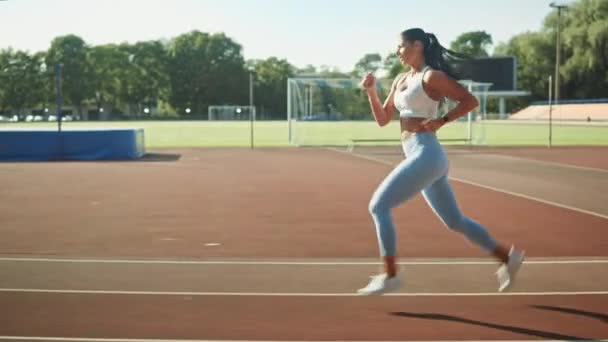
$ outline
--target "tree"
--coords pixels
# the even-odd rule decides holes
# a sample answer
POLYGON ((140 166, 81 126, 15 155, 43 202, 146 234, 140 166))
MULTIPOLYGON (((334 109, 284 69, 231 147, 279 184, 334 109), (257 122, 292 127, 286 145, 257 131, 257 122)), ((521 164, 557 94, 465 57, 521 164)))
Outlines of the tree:
POLYGON ((157 107, 160 99, 168 97, 168 86, 169 82, 167 53, 163 44, 159 41, 147 41, 129 45, 125 44, 121 46, 122 56, 127 56, 127 61, 124 65, 121 80, 120 92, 122 101, 133 107, 136 117, 144 112, 144 108, 152 109, 157 107))
POLYGON ((409 67, 402 65, 400 60, 396 53, 388 53, 384 60, 383 64, 387 74, 387 77, 392 79, 401 73, 405 72, 409 67))
POLYGON ((67 103, 70 103, 77 107, 78 112, 81 117, 88 118, 88 114, 83 112, 82 106, 85 99, 92 97, 93 89, 90 74, 90 70, 87 58, 88 48, 84 41, 80 37, 73 35, 68 35, 55 38, 52 42, 51 46, 47 52, 45 59, 47 67, 47 76, 50 80, 54 80, 55 76, 55 65, 62 64, 62 94, 67 103))
POLYGON ((48 71, 49 67, 46 63, 46 52, 38 52, 33 55, 36 65, 38 68, 36 81, 35 83, 38 88, 32 89, 36 104, 43 108, 48 108, 51 114, 55 112, 50 107, 54 104, 56 104, 56 98, 57 92, 55 79, 51 80, 48 76, 48 71))
POLYGON ((36 106, 43 102, 44 91, 44 84, 41 76, 42 64, 41 54, 29 55, 27 52, 9 49, 0 51, 0 87, 3 89, 0 92, 0 108, 8 108, 20 115, 24 109, 36 106))
MULTIPOLYGON (((563 32, 564 62, 559 72, 563 75, 566 95, 575 98, 593 98, 606 97, 608 86, 608 1, 602 0, 582 0, 572 4, 565 14, 565 20, 563 32)), ((555 27, 556 16, 554 12, 545 22, 545 27, 555 27)))
MULTIPOLYGON (((547 98, 548 86, 548 77, 553 74, 554 66, 554 57, 555 45, 550 35, 544 32, 527 32, 515 36, 510 39, 508 43, 499 44, 495 50, 495 55, 500 56, 515 56, 517 60, 517 72, 518 88, 531 91, 531 100, 544 100, 547 98)), ((527 99, 517 99, 519 100, 510 101, 512 106, 518 108, 527 105, 527 99)))
POLYGON ((489 55, 487 50, 492 43, 492 38, 489 34, 484 31, 472 31, 463 33, 456 38, 451 44, 450 48, 454 51, 459 52, 472 57, 486 57, 489 55))
POLYGON ((361 58, 355 65, 352 75, 357 78, 362 78, 365 74, 369 72, 374 73, 379 70, 382 66, 382 58, 380 54, 376 53, 368 53, 361 58))
POLYGON ((170 104, 178 110, 180 114, 185 112, 185 108, 190 108, 192 113, 200 115, 206 112, 208 106, 212 104, 231 104, 236 105, 246 103, 248 98, 248 76, 241 50, 241 46, 221 33, 212 35, 198 31, 192 32, 178 36, 170 44, 168 56, 169 60, 169 76, 171 92, 169 98, 170 104))
POLYGON ((89 51, 88 56, 88 63, 91 68, 92 85, 95 95, 94 99, 98 112, 103 106, 106 112, 113 112, 120 111, 118 108, 122 102, 120 94, 121 86, 122 82, 126 82, 125 67, 128 63, 129 54, 127 49, 121 49, 120 46, 113 44, 109 44, 92 47, 89 51))
MULTIPOLYGON (((608 2, 603 0, 580 0, 571 4, 569 8, 562 12, 561 22, 562 32, 560 76, 560 98, 584 98, 605 97, 608 84, 608 2)), ((509 42, 501 44, 495 48, 495 55, 511 55, 517 57, 518 63, 517 77, 519 88, 532 91, 532 100, 546 100, 548 91, 548 77, 555 75, 557 12, 552 10, 545 18, 542 29, 538 32, 527 32, 514 36, 509 42)))
POLYGON ((264 112, 268 113, 270 118, 275 119, 285 119, 286 108, 287 104, 287 93, 286 86, 288 77, 293 77, 295 68, 285 60, 274 57, 263 60, 252 61, 248 63, 253 67, 255 74, 255 104, 257 108, 264 108, 264 112))
POLYGON ((303 68, 298 68, 296 73, 299 75, 304 74, 317 74, 317 70, 315 66, 309 64, 303 68))

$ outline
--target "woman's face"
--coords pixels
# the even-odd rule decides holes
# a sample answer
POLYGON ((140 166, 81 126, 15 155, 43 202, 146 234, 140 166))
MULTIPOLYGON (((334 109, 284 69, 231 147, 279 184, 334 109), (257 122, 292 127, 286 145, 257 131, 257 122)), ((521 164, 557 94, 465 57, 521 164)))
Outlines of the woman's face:
POLYGON ((409 65, 417 56, 421 54, 422 48, 422 43, 419 41, 409 41, 401 38, 396 53, 400 60, 401 64, 405 65, 409 65))

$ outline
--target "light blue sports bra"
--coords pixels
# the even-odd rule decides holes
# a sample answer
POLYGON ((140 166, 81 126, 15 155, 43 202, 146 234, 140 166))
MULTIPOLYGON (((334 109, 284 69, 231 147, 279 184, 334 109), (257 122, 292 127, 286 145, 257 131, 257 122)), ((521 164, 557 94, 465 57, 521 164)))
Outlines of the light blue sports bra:
POLYGON ((407 87, 405 90, 399 90, 403 85, 398 85, 394 95, 394 102, 395 108, 400 112, 400 118, 414 117, 421 118, 428 118, 433 119, 437 118, 438 108, 439 102, 434 100, 427 95, 423 88, 423 77, 425 72, 431 68, 427 66, 421 72, 409 77, 406 75, 406 80, 405 80, 407 87))

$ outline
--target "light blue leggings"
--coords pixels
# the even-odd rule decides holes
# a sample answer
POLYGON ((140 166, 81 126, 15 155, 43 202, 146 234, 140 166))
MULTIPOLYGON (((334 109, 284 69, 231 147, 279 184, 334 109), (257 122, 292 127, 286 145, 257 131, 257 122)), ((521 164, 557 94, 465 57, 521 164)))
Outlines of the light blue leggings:
POLYGON ((496 249, 497 243, 489 234, 486 229, 476 222, 464 216, 459 209, 447 177, 448 169, 448 159, 435 134, 430 132, 416 133, 403 142, 403 148, 407 158, 403 161, 384 179, 375 192, 370 202, 369 209, 375 223, 376 227, 381 256, 396 256, 396 235, 391 213, 392 209, 412 198, 421 191, 426 201, 441 220, 449 229, 463 234, 471 241, 490 253, 496 249))

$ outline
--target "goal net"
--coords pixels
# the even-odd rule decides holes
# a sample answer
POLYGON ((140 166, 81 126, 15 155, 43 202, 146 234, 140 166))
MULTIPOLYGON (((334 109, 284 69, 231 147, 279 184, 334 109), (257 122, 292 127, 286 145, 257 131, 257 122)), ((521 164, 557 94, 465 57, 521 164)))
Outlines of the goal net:
POLYGON ((255 120, 255 107, 246 105, 241 106, 229 105, 213 105, 208 107, 208 121, 218 121, 241 120, 255 120))

